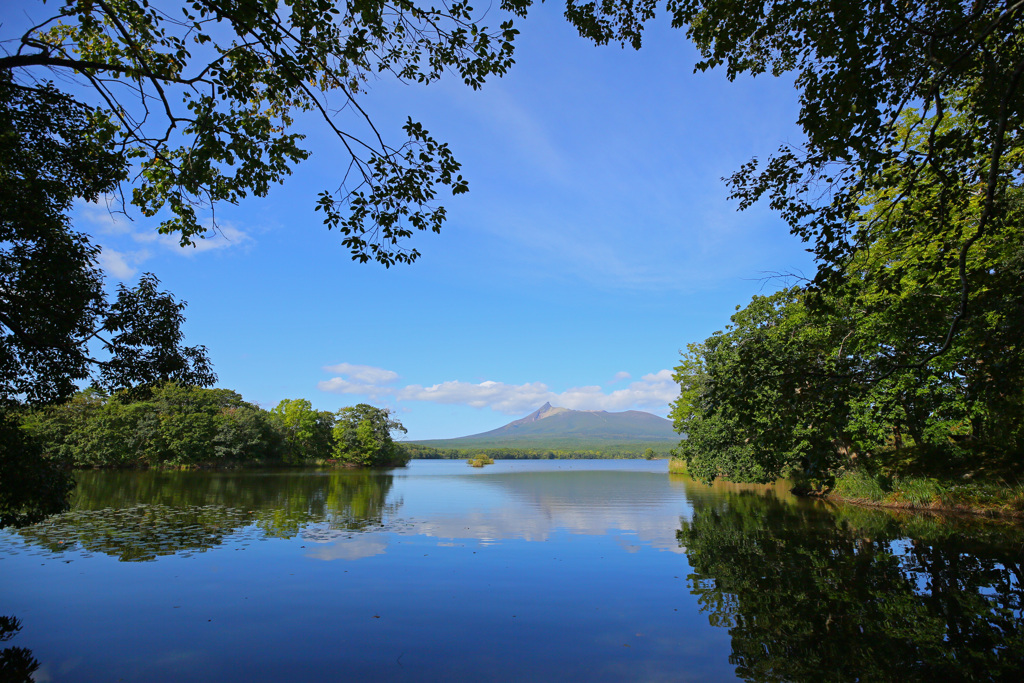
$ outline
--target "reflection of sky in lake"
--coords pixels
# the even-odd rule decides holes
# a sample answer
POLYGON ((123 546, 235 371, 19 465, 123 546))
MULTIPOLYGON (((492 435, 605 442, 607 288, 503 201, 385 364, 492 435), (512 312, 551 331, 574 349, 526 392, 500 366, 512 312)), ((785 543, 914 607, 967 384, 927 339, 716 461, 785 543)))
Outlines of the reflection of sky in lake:
POLYGON ((105 509, 102 498, 90 498, 87 508, 35 532, 0 532, 0 601, 26 625, 12 644, 30 648, 43 664, 38 680, 263 681, 323 679, 408 680, 731 680, 727 634, 707 630, 686 589, 686 558, 677 554, 674 535, 687 508, 684 488, 668 479, 664 462, 502 462, 476 471, 463 462, 426 461, 375 479, 308 473, 182 477, 196 488, 180 491, 154 475, 159 498, 131 501, 132 475, 110 478, 119 510, 105 509), (216 501, 210 490, 258 490, 263 494, 216 501), (301 513, 289 516, 260 500, 275 501, 301 513), (280 495, 269 483, 281 480, 280 495))
MULTIPOLYGON (((405 501, 392 522, 389 536, 420 535, 438 539, 438 544, 454 541, 464 541, 487 545, 513 539, 537 542, 548 541, 557 530, 575 534, 598 535, 612 534, 624 549, 634 548, 639 543, 660 550, 680 552, 675 536, 681 514, 687 512, 684 491, 670 484, 662 462, 657 464, 663 472, 613 469, 594 471, 529 467, 534 463, 505 462, 503 468, 485 468, 485 472, 463 474, 464 464, 450 474, 418 477, 415 469, 406 476, 397 476, 393 494, 405 501)), ((315 542, 328 541, 324 533, 313 527, 304 531, 304 538, 315 542)), ((333 541, 340 546, 354 547, 354 539, 333 541)), ((346 553, 344 557, 354 559, 354 554, 346 553)))
POLYGON ((386 538, 382 535, 364 535, 353 538, 347 535, 343 538, 338 538, 338 532, 327 530, 321 535, 314 532, 304 534, 304 539, 308 542, 327 544, 308 551, 305 556, 311 558, 323 560, 356 560, 385 553, 388 545, 386 538))
MULTIPOLYGON (((42 662, 37 681, 205 681, 374 680, 627 681, 734 680, 739 659, 796 647, 809 651, 771 664, 843 651, 846 645, 815 637, 737 653, 752 637, 712 623, 741 623, 775 633, 775 620, 799 603, 808 610, 801 623, 828 612, 860 634, 857 613, 843 622, 841 613, 866 606, 907 605, 923 616, 920 625, 944 613, 908 592, 907 580, 921 592, 927 568, 970 557, 959 544, 936 555, 929 541, 906 541, 898 523, 881 512, 837 511, 789 496, 785 486, 741 486, 720 482, 709 488, 665 473, 665 461, 505 461, 477 470, 460 461, 416 461, 408 469, 377 473, 316 470, 216 473, 93 473, 77 494, 81 509, 20 532, 0 531, 0 613, 19 617, 24 627, 7 645, 27 648, 42 662), (833 587, 833 578, 858 576, 865 570, 872 596, 847 600, 863 587, 833 587), (689 555, 683 554, 676 536, 688 528, 689 555), (782 606, 765 619, 755 609, 765 604, 782 606), (893 552, 908 575, 892 571, 893 552), (862 554, 879 537, 878 553, 862 554)), ((986 561, 966 586, 1012 611, 1006 623, 986 626, 1001 613, 979 613, 974 626, 1017 637, 1021 603, 1009 601, 1019 585, 991 562, 993 550, 981 541, 968 549, 986 561)), ((868 650, 889 632, 883 629, 860 638, 868 650)), ((857 665, 875 660, 859 649, 849 659, 857 665)), ((972 605, 946 590, 954 605, 972 605)), ((941 523, 930 536, 943 539, 941 523)))
MULTIPOLYGON (((641 546, 674 553, 684 553, 676 538, 680 517, 688 518, 691 510, 686 491, 694 485, 684 478, 665 476, 666 461, 501 461, 481 469, 470 468, 461 461, 414 461, 407 471, 397 471, 392 497, 404 501, 374 542, 314 525, 304 529, 303 538, 313 543, 334 544, 338 551, 321 550, 308 555, 322 559, 353 559, 382 552, 385 546, 401 536, 418 535, 436 539, 439 547, 457 541, 485 546, 512 540, 546 542, 557 532, 611 537, 623 551, 635 553, 641 546)), ((717 488, 733 490, 740 487, 720 483, 717 488)))

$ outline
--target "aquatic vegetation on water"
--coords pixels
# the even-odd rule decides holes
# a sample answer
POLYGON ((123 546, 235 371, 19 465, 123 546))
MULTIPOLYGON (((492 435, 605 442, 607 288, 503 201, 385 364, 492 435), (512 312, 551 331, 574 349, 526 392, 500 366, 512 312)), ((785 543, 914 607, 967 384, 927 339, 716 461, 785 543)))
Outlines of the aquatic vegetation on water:
POLYGON ((254 523, 254 513, 217 505, 198 506, 182 508, 159 505, 141 504, 129 508, 93 510, 77 510, 51 518, 45 522, 19 530, 18 534, 27 540, 54 552, 68 551, 78 549, 115 556, 120 560, 132 562, 153 560, 158 556, 188 551, 204 551, 222 543, 225 537, 254 523))
POLYGON ((272 476, 227 473, 115 472, 81 472, 72 512, 47 518, 44 522, 17 530, 18 535, 33 544, 53 552, 81 550, 112 555, 123 561, 150 561, 160 556, 204 551, 223 544, 229 535, 242 546, 252 540, 294 537, 311 524, 324 523, 329 530, 358 531, 381 528, 385 518, 402 503, 386 501, 394 478, 387 473, 345 472, 309 473, 301 474, 276 473, 272 476))

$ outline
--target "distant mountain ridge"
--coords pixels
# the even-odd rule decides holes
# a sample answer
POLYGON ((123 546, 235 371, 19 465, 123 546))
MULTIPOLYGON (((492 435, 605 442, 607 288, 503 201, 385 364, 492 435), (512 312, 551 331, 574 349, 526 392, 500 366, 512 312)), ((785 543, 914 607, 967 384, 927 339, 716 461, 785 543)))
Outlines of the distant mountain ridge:
POLYGON ((648 443, 652 445, 677 443, 680 437, 674 430, 671 421, 646 412, 634 410, 619 412, 571 410, 546 403, 532 413, 491 431, 452 439, 417 441, 413 443, 438 448, 590 448, 603 446, 648 443))

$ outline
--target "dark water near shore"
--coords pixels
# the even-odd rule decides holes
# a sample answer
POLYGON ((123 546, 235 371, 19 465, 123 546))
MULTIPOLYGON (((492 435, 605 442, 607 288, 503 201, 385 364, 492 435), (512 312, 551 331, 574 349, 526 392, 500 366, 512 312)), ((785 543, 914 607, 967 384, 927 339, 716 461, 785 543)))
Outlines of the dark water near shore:
POLYGON ((1019 680, 1024 666, 1024 533, 1019 526, 974 519, 910 516, 795 499, 783 486, 702 485, 665 473, 665 461, 502 461, 479 470, 455 461, 414 461, 409 468, 375 473, 318 470, 214 473, 82 472, 72 512, 24 530, 0 532, 0 614, 18 618, 21 629, 0 648, 24 647, 39 664, 36 681, 576 680, 602 681, 769 680, 1019 680))

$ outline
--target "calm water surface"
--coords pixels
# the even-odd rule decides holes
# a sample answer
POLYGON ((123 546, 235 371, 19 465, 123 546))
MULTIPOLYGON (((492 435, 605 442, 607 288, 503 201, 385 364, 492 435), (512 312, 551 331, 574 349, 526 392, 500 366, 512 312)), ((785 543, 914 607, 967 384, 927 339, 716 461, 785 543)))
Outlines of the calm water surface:
POLYGON ((459 461, 414 461, 407 469, 370 473, 313 470, 227 473, 82 472, 72 512, 31 528, 0 533, 0 614, 18 618, 21 629, 0 647, 24 647, 39 664, 35 681, 74 681, 535 680, 539 681, 834 680, 1019 680, 1024 664, 1022 573, 1024 534, 1019 526, 832 507, 791 497, 784 486, 701 485, 666 473, 665 461, 503 461, 479 470, 459 461))

